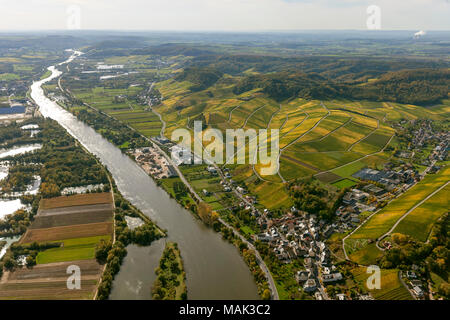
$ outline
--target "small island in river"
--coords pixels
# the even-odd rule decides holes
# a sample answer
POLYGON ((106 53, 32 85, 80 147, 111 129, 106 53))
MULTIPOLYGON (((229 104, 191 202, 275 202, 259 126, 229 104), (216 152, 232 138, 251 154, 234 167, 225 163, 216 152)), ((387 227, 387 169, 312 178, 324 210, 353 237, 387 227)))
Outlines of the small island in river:
POLYGON ((154 283, 152 290, 152 298, 155 300, 186 300, 187 298, 186 275, 183 267, 183 263, 177 243, 168 242, 164 250, 158 266, 155 271, 157 278, 154 283))

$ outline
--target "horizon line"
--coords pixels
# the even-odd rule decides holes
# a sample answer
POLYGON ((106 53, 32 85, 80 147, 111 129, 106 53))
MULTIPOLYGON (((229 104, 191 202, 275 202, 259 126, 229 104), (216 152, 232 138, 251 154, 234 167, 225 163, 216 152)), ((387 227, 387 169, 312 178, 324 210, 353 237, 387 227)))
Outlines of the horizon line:
POLYGON ((348 31, 361 32, 379 33, 388 32, 411 32, 423 30, 427 32, 450 32, 450 29, 380 29, 376 30, 370 29, 278 29, 240 30, 198 30, 164 29, 159 30, 157 29, 33 29, 0 29, 0 33, 18 33, 22 32, 26 33, 47 32, 67 32, 71 33, 84 32, 147 32, 154 33, 158 32, 169 33, 281 33, 312 32, 350 32, 348 31))

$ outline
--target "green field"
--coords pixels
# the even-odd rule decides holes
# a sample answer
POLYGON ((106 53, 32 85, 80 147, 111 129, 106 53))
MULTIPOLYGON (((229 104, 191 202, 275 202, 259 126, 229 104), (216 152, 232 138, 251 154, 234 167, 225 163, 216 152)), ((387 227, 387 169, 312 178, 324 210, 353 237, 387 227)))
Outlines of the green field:
POLYGON ((331 184, 340 189, 342 189, 352 187, 356 185, 357 183, 355 181, 348 179, 344 179, 333 183, 331 184))
POLYGON ((102 240, 109 240, 112 238, 109 236, 98 236, 94 237, 90 237, 82 238, 70 239, 59 241, 53 241, 56 242, 61 242, 62 246, 58 248, 52 248, 38 253, 36 260, 37 264, 44 264, 57 262, 61 262, 81 260, 94 259, 95 257, 95 249, 97 244, 102 240))

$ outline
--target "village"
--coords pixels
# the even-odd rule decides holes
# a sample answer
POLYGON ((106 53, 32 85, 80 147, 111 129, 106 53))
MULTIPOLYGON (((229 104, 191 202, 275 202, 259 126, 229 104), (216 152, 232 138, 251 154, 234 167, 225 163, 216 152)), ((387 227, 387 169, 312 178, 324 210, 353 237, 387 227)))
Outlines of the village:
MULTIPOLYGON (((240 206, 252 214, 263 232, 253 236, 253 241, 259 241, 267 243, 279 260, 285 263, 289 263, 298 258, 303 259, 303 265, 304 269, 297 271, 296 280, 303 291, 312 295, 318 300, 329 299, 325 289, 327 285, 345 280, 343 275, 333 263, 334 259, 325 242, 333 233, 344 233, 349 232, 358 226, 369 216, 392 200, 405 192, 422 179, 426 174, 438 171, 439 167, 435 165, 436 161, 446 159, 450 140, 448 132, 431 133, 423 129, 410 144, 412 149, 421 147, 425 139, 435 139, 435 146, 426 161, 427 167, 421 174, 412 163, 401 161, 401 165, 390 162, 386 164, 382 170, 364 168, 352 175, 361 187, 349 190, 344 196, 340 205, 336 211, 336 219, 331 223, 319 219, 316 215, 303 212, 299 216, 297 208, 293 207, 283 217, 275 219, 269 218, 270 214, 267 209, 259 210, 253 206, 258 203, 256 198, 247 194, 246 190, 239 185, 235 188, 242 200, 240 206)), ((424 295, 422 288, 422 284, 413 271, 409 271, 404 274, 408 289, 416 299, 422 299, 424 295)), ((223 180, 221 184, 225 190, 229 191, 235 183, 227 171, 224 176, 228 181, 223 180)), ((363 300, 372 300, 372 296, 359 294, 358 299, 363 300)), ((342 300, 349 299, 345 294, 337 294, 335 299, 342 300)), ((213 174, 217 173, 211 165, 208 170, 213 174)), ((425 128, 432 128, 428 124, 425 128)))

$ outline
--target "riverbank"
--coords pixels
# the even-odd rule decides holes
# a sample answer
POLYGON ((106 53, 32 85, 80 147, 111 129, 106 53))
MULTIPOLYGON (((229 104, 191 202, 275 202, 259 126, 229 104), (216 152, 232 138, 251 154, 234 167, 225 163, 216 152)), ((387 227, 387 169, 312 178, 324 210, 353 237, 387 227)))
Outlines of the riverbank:
MULTIPOLYGON (((177 193, 172 192, 173 187, 165 183, 168 179, 160 179, 148 173, 142 165, 136 161, 135 157, 122 149, 123 144, 118 143, 107 134, 102 126, 97 130, 103 137, 115 145, 144 171, 148 176, 154 180, 157 185, 162 187, 170 197, 176 200, 179 205, 192 213, 194 217, 206 225, 211 227, 212 223, 206 222, 198 213, 198 205, 204 202, 195 191, 184 176, 180 169, 175 165, 164 149, 164 147, 142 135, 140 132, 129 126, 120 122, 109 115, 89 105, 84 103, 90 110, 89 113, 96 113, 95 119, 102 117, 101 123, 118 122, 125 128, 136 134, 159 152, 178 173, 180 182, 186 186, 185 193, 180 199, 177 193)), ((227 239, 229 243, 235 246, 242 258, 249 268, 249 270, 252 274, 258 289, 259 298, 273 297, 274 299, 278 299, 277 289, 271 275, 269 270, 253 245, 246 240, 238 236, 232 241, 227 239), (241 246, 242 243, 252 248, 244 253, 241 246), (266 290, 270 287, 271 293, 267 294, 266 290), (260 272, 266 275, 261 278, 260 272), (262 264, 263 268, 259 265, 262 264)), ((238 233, 238 231, 229 226, 220 219, 214 220, 222 226, 212 229, 216 231, 229 229, 232 234, 238 233)), ((81 116, 78 112, 77 117, 88 124, 92 121, 93 117, 81 116)), ((139 143, 142 144, 141 139, 139 143)))
MULTIPOLYGON (((61 74, 58 70, 53 75, 48 79, 34 83, 30 95, 39 106, 42 114, 58 121, 73 136, 92 153, 97 156, 104 166, 108 168, 117 184, 118 190, 137 208, 163 228, 168 230, 168 235, 170 240, 178 243, 183 254, 189 289, 190 299, 258 299, 257 289, 250 273, 244 262, 236 252, 234 247, 223 240, 211 229, 206 227, 183 209, 174 201, 133 161, 94 130, 80 121, 71 114, 46 97, 40 86, 61 74)), ((150 256, 143 257, 146 251, 132 249, 132 255, 125 256, 124 263, 124 271, 118 273, 114 280, 114 286, 119 291, 112 290, 111 295, 114 299, 147 299, 151 298, 149 290, 144 290, 145 287, 149 288, 154 279, 154 275, 138 273, 139 267, 134 261, 140 261, 145 264, 151 264, 150 256)))

